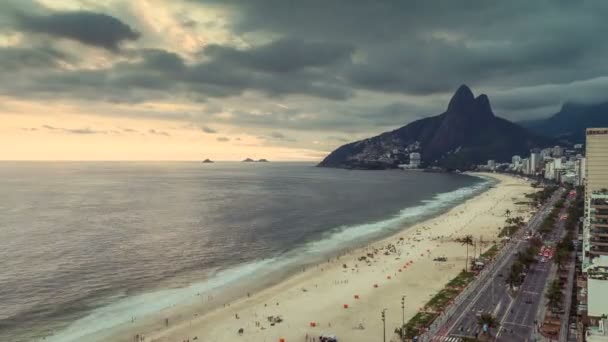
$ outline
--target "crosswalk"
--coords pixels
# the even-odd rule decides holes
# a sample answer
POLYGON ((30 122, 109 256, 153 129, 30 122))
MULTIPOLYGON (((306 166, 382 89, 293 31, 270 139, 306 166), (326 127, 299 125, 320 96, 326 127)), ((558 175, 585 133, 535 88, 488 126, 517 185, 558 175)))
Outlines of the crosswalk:
POLYGON ((450 336, 436 336, 431 339, 432 342, 460 342, 464 340, 460 337, 450 336))

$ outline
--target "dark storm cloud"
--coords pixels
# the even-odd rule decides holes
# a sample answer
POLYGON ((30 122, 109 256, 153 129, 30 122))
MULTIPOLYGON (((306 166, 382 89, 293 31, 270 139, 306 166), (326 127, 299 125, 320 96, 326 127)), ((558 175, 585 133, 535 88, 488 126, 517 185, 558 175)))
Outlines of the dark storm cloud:
POLYGON ((206 47, 203 52, 206 55, 211 57, 215 60, 220 60, 225 63, 240 66, 244 66, 251 69, 285 73, 297 71, 310 67, 321 67, 337 63, 349 61, 354 51, 354 46, 342 43, 332 43, 310 42, 299 39, 279 39, 268 44, 259 46, 246 50, 241 50, 230 47, 218 45, 210 45, 206 47))
POLYGON ((73 61, 73 57, 67 55, 67 54, 49 46, 39 46, 35 48, 29 47, 0 47, 0 68, 6 72, 10 70, 35 70, 58 67, 61 62, 73 61))
POLYGON ((603 43, 603 34, 608 28, 608 3, 600 0, 580 2, 541 0, 537 1, 519 0, 496 2, 481 0, 447 1, 438 0, 386 1, 311 0, 304 2, 273 0, 258 2, 242 0, 190 0, 195 3, 222 5, 232 12, 231 28, 238 33, 271 33, 286 37, 306 37, 313 40, 346 42, 355 46, 359 57, 352 67, 340 70, 340 74, 356 89, 421 95, 450 92, 463 82, 480 88, 496 87, 509 88, 550 83, 567 83, 608 73, 608 48, 603 43))
MULTIPOLYGON (((608 2, 601 0, 579 2, 544 0, 489 1, 485 0, 396 0, 374 1, 324 0, 291 1, 279 0, 189 0, 189 5, 212 3, 227 10, 226 21, 198 22, 181 12, 176 19, 184 29, 221 29, 230 31, 231 43, 220 44, 209 42, 196 54, 186 56, 160 49, 135 47, 115 56, 111 66, 103 68, 62 68, 63 64, 74 57, 38 40, 60 37, 115 51, 125 42, 136 40, 140 35, 129 24, 107 14, 88 12, 57 12, 28 2, 9 0, 19 10, 8 16, 0 3, 0 30, 20 30, 25 33, 22 46, 0 48, 0 94, 29 98, 68 98, 131 104, 153 100, 173 102, 188 100, 203 102, 226 101, 225 110, 231 116, 221 117, 202 111, 195 121, 211 125, 223 123, 264 128, 264 132, 301 130, 320 131, 335 137, 335 131, 352 132, 373 131, 401 125, 418 118, 443 112, 451 92, 464 82, 478 93, 487 93, 497 114, 512 118, 539 114, 570 100, 588 102, 608 100, 605 76, 608 72, 608 45, 604 44, 604 32, 608 32, 608 2), (284 102, 295 109, 262 110, 252 103, 251 110, 239 110, 239 95, 264 94, 260 101, 275 102, 275 97, 288 98, 284 102), (305 108, 298 108, 288 101, 292 95, 307 95, 305 108)), ((158 116, 191 120, 190 114, 166 112, 158 116)), ((154 115, 143 110, 140 115, 154 115)))
POLYGON ((81 43, 107 49, 113 51, 117 50, 122 42, 136 40, 141 36, 135 30, 115 17, 105 14, 86 11, 74 11, 70 12, 54 12, 50 14, 40 16, 36 15, 22 14, 17 16, 17 20, 18 28, 24 31, 75 40, 81 43))
MULTIPOLYGON (((153 98, 174 98, 178 96, 203 100, 209 97, 223 97, 239 95, 248 90, 258 91, 271 96, 283 96, 291 94, 302 94, 338 100, 343 100, 352 96, 354 92, 334 75, 319 67, 323 60, 330 65, 340 58, 326 53, 323 58, 316 57, 306 58, 284 64, 281 71, 273 70, 263 63, 269 56, 285 52, 273 45, 268 45, 264 48, 241 50, 223 48, 220 53, 217 46, 203 50, 202 54, 206 56, 205 60, 187 64, 182 57, 174 53, 157 49, 147 49, 139 51, 134 60, 117 63, 108 69, 86 70, 63 70, 32 76, 23 89, 13 86, 2 89, 14 95, 31 96, 35 94, 44 95, 56 95, 63 94, 69 97, 100 99, 112 102, 134 102, 143 101, 153 98), (239 57, 223 58, 234 53, 239 57), (249 57, 253 62, 245 62, 249 57)), ((329 51, 338 50, 334 44, 323 44, 329 51)), ((310 49, 309 54, 314 55, 315 51, 310 49)))

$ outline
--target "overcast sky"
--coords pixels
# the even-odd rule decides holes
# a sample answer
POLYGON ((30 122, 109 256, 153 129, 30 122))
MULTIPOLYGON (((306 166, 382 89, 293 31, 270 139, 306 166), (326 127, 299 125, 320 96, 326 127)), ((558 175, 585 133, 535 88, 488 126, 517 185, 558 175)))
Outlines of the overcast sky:
POLYGON ((392 1, 282 0, 4 0, 0 2, 0 143, 0 159, 201 159, 240 160, 246 157, 291 160, 317 160, 339 145, 401 126, 413 120, 442 113, 454 89, 464 82, 477 94, 487 93, 496 114, 515 121, 551 115, 566 101, 590 103, 608 100, 608 44, 604 43, 608 26, 608 1, 530 0, 489 1, 485 0, 396 0, 392 1))

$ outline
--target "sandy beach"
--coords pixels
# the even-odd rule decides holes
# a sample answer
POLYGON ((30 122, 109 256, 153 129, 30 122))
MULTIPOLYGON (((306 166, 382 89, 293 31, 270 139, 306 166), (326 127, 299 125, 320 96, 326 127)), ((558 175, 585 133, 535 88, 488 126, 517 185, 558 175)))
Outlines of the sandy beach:
MULTIPOLYGON (((454 240, 468 234, 483 241, 482 249, 489 248, 505 221, 505 211, 509 210, 528 219, 530 215, 529 206, 515 203, 525 201, 524 195, 534 190, 522 179, 503 175, 485 174, 498 180, 495 186, 439 216, 416 224, 396 234, 318 265, 309 267, 301 272, 277 284, 212 310, 204 310, 204 304, 195 304, 174 307, 158 314, 156 321, 165 317, 182 317, 179 321, 164 324, 140 325, 120 329, 110 340, 133 341, 145 336, 145 341, 281 341, 307 341, 307 337, 317 337, 323 333, 336 335, 342 341, 377 341, 382 335, 381 310, 386 309, 387 336, 393 336, 394 329, 400 325, 402 320, 401 297, 405 296, 405 321, 412 317, 427 301, 464 268, 465 247, 454 240), (281 322, 270 323, 269 316, 281 317, 281 322), (447 262, 437 262, 432 259, 442 256, 447 258, 447 262)), ((469 247, 469 255, 473 255, 473 248, 469 247)))

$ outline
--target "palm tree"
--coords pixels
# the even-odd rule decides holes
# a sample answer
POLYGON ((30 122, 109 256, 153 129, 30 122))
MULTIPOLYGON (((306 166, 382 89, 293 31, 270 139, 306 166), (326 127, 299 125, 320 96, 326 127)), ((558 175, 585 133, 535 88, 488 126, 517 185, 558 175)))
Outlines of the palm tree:
POLYGON ((466 251, 465 268, 465 272, 468 272, 468 247, 471 245, 473 245, 473 239, 472 235, 466 235, 466 236, 460 239, 459 242, 461 242, 461 244, 466 246, 466 251))
POLYGON ((483 313, 478 319, 478 324, 483 330, 483 327, 487 327, 487 331, 483 333, 487 333, 487 335, 490 335, 490 329, 498 326, 498 321, 495 316, 489 313, 483 313))
POLYGON ((505 214, 506 217, 510 217, 511 213, 512 212, 508 209, 506 209, 505 214))

